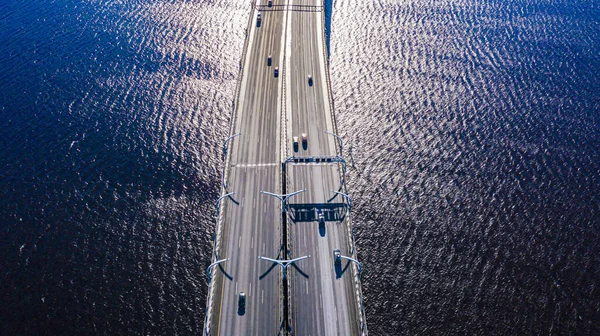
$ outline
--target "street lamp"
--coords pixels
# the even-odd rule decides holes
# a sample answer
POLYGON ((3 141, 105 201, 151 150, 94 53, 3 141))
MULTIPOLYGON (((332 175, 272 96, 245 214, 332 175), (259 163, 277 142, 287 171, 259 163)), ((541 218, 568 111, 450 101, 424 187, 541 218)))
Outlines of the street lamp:
POLYGON ((338 194, 344 197, 348 200, 348 207, 351 208, 352 206, 352 198, 348 195, 344 193, 336 191, 334 191, 332 190, 333 193, 338 194))
POLYGON ((324 133, 334 136, 339 142, 340 155, 341 155, 343 154, 342 149, 343 151, 343 146, 342 139, 337 135, 333 133, 328 131, 324 131, 324 133))
POLYGON ((258 259, 266 260, 274 263, 277 264, 282 267, 283 271, 283 278, 285 279, 287 276, 287 267, 298 261, 308 258, 310 258, 310 255, 288 260, 278 260, 260 256, 258 256, 258 259))
POLYGON ((215 204, 216 210, 216 214, 218 218, 219 214, 219 210, 220 210, 219 204, 221 200, 227 197, 231 198, 234 202, 235 203, 236 203, 231 196, 235 194, 236 194, 236 192, 233 192, 229 193, 220 197, 216 202, 215 204))
POLYGON ((357 260, 350 257, 345 256, 341 255, 340 254, 340 258, 344 259, 349 260, 357 264, 358 268, 358 272, 359 278, 362 271, 362 264, 357 260))
POLYGON ((237 133, 237 134, 232 135, 229 137, 224 141, 223 150, 223 159, 225 159, 227 152, 227 145, 230 140, 240 135, 241 135, 241 133, 237 133))
POLYGON ((260 191, 260 193, 278 198, 281 201, 282 205, 282 212, 286 212, 286 203, 289 198, 295 195, 306 191, 306 188, 302 190, 297 191, 287 194, 283 194, 281 195, 268 192, 264 191, 260 191))
POLYGON ((212 268, 217 265, 224 262, 229 260, 229 258, 224 259, 220 260, 214 262, 208 266, 206 271, 207 273, 208 278, 208 282, 210 283, 212 275, 211 268, 212 268))

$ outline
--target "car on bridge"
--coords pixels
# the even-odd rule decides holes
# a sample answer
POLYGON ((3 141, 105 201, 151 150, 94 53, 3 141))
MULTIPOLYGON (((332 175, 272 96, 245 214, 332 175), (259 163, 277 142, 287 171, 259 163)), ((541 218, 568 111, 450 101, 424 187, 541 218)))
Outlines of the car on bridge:
POLYGON ((318 212, 317 218, 318 216, 319 228, 324 227, 325 223, 325 218, 323 213, 320 209, 318 212))
POLYGON ((298 138, 299 137, 295 136, 293 138, 293 148, 294 152, 298 152, 298 146, 299 148, 298 142, 298 138))
POLYGON ((339 265, 341 262, 341 253, 339 249, 335 249, 333 252, 334 259, 334 263, 337 265, 339 265))
POLYGON ((275 67, 274 70, 274 76, 276 79, 279 75, 279 71, 278 67, 275 67))
POLYGON ((246 303, 246 294, 243 292, 239 292, 238 299, 238 312, 241 316, 242 315, 245 313, 246 303))
POLYGON ((309 75, 308 78, 308 84, 309 86, 313 86, 313 79, 311 75, 309 75))
POLYGON ((307 145, 308 147, 307 143, 308 139, 307 141, 307 135, 306 133, 302 133, 301 138, 302 136, 302 145, 304 150, 307 150, 307 145))
POLYGON ((272 56, 270 55, 268 55, 267 62, 267 66, 271 66, 272 62, 272 56))

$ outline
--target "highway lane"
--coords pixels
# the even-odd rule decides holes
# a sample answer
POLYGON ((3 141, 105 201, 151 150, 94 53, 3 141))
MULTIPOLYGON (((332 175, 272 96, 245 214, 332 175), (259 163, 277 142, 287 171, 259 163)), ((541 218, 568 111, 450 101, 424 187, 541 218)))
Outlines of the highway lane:
MULTIPOLYGON (((333 249, 340 249, 342 255, 349 256, 349 236, 347 222, 334 219, 327 210, 328 218, 324 230, 320 230, 317 221, 290 222, 289 227, 292 258, 311 254, 311 258, 298 262, 297 269, 290 270, 291 315, 293 335, 359 335, 358 309, 355 296, 352 268, 345 260, 336 269, 333 258, 333 249)), ((309 6, 321 6, 323 2, 312 0, 294 1, 290 7, 303 10, 288 10, 286 95, 287 131, 288 153, 301 156, 336 155, 335 139, 323 131, 333 131, 326 78, 322 34, 322 12, 311 11, 309 6), (306 150, 299 146, 299 153, 293 153, 292 137, 308 134, 308 146, 306 150), (313 86, 308 85, 308 75, 313 76, 313 86)), ((339 190, 341 181, 337 165, 288 165, 288 192, 303 189, 307 191, 294 197, 289 203, 314 204, 324 204, 334 196, 333 190, 339 190)), ((343 203, 339 195, 332 203, 343 203)))
POLYGON ((224 216, 219 258, 231 258, 224 265, 224 273, 214 268, 216 289, 213 299, 214 304, 210 322, 212 335, 278 335, 282 319, 281 272, 277 267, 266 273, 271 267, 270 263, 257 259, 259 255, 276 258, 281 250, 280 203, 277 199, 260 194, 261 190, 277 192, 281 190, 280 124, 281 108, 281 77, 273 78, 273 67, 281 67, 283 56, 282 42, 285 23, 285 11, 262 11, 262 21, 260 27, 256 27, 256 11, 253 11, 254 21, 249 32, 249 40, 238 100, 238 110, 233 132, 242 134, 231 141, 230 166, 226 192, 237 192, 233 197, 238 204, 229 199, 222 200, 222 209, 224 216), (245 311, 238 311, 238 294, 242 290, 247 296, 245 311), (272 54, 272 66, 267 66, 267 56, 272 54))

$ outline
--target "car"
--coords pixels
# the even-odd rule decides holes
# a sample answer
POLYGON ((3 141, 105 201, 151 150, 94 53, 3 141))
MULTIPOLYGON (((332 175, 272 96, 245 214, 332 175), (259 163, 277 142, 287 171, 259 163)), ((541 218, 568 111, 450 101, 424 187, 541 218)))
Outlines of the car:
POLYGON ((335 249, 333 252, 334 260, 335 264, 340 264, 341 262, 341 253, 339 249, 335 249))
POLYGON ((302 139, 302 145, 304 150, 308 149, 307 148, 307 135, 306 133, 302 133, 301 137, 302 139))
POLYGON ((272 7, 272 0, 268 0, 268 5, 267 3, 268 7, 272 7))
POLYGON ((309 75, 308 78, 308 84, 309 86, 313 86, 313 79, 311 75, 309 75))
POLYGON ((299 137, 295 136, 293 138, 293 146, 294 152, 298 152, 298 138, 299 137))
POLYGON ((325 223, 325 219, 323 214, 322 211, 319 211, 318 214, 318 220, 320 224, 323 223, 323 224, 325 223))
POLYGON ((278 67, 275 67, 274 70, 274 76, 276 79, 279 75, 279 71, 278 67))
POLYGON ((239 292, 238 299, 238 309, 242 310, 245 309, 246 301, 246 294, 243 292, 239 292))
POLYGON ((272 56, 270 55, 268 55, 267 62, 267 66, 271 66, 272 62, 272 56))
POLYGON ((261 18, 262 20, 261 13, 258 13, 257 16, 257 21, 256 26, 259 27, 260 27, 261 23, 261 18))

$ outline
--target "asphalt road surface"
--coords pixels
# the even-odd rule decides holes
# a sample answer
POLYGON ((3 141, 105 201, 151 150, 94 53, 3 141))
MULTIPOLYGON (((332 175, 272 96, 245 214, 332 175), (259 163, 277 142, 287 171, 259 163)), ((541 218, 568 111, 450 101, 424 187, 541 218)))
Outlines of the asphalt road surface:
POLYGON ((338 165, 288 165, 287 193, 302 189, 308 190, 292 198, 289 203, 296 204, 288 214, 288 241, 291 248, 286 256, 281 223, 281 202, 260 192, 282 193, 281 162, 286 156, 335 155, 337 144, 332 136, 324 133, 333 129, 325 70, 325 58, 323 39, 322 4, 319 0, 273 1, 273 7, 266 7, 267 0, 259 0, 253 17, 238 100, 238 110, 233 132, 242 134, 233 139, 230 148, 230 165, 226 192, 236 192, 232 199, 222 200, 223 224, 219 259, 230 258, 221 268, 214 268, 215 293, 210 330, 212 335, 276 335, 284 332, 283 311, 282 271, 279 266, 258 258, 288 259, 311 255, 288 269, 291 331, 293 335, 359 335, 358 311, 353 279, 353 266, 345 260, 336 265, 333 256, 333 249, 339 249, 344 256, 351 256, 346 212, 340 195, 334 198, 333 190, 343 191, 338 165), (306 147, 299 143, 299 152, 294 152, 292 137, 308 134, 306 147), (241 310, 238 304, 239 292, 246 293, 246 306, 241 310), (317 210, 327 218, 324 227, 317 224, 317 210), (279 78, 274 76, 274 67, 279 67, 279 78), (272 58, 272 65, 266 65, 269 54, 272 58), (260 11, 261 25, 255 24, 260 11), (312 76, 313 82, 309 85, 308 76, 312 76))
POLYGON ((281 283, 281 271, 277 268, 272 268, 270 263, 258 259, 259 255, 276 259, 281 250, 282 235, 280 202, 275 198, 260 194, 261 190, 278 193, 281 189, 280 123, 281 109, 281 76, 275 79, 273 71, 276 66, 280 68, 283 57, 282 41, 285 22, 285 11, 261 11, 261 25, 257 26, 257 11, 253 12, 253 24, 248 32, 250 41, 248 47, 238 101, 238 113, 233 133, 241 133, 230 145, 231 159, 226 192, 236 192, 232 200, 227 198, 222 201, 224 214, 221 251, 219 258, 230 258, 221 269, 215 268, 216 291, 210 331, 214 335, 278 335, 283 320, 281 283), (239 309, 238 302, 239 291, 246 294, 246 309, 239 309), (272 66, 267 65, 268 54, 272 56, 272 66))
MULTIPOLYGON (((288 177, 287 184, 288 192, 305 189, 307 191, 291 198, 289 204, 301 204, 299 211, 289 211, 291 251, 291 259, 311 254, 311 258, 299 261, 289 274, 290 281, 292 334, 297 335, 359 335, 360 326, 351 264, 345 260, 335 266, 332 250, 339 249, 342 255, 350 257, 349 234, 342 198, 331 191, 342 191, 338 164, 305 165, 288 165, 287 172, 288 177), (317 211, 321 211, 327 221, 321 228, 317 220, 317 211)), ((334 137, 323 132, 333 130, 325 70, 325 62, 322 26, 321 1, 294 1, 288 14, 287 49, 286 53, 287 67, 286 86, 288 126, 288 154, 299 156, 335 156, 338 143, 334 137), (292 136, 300 136, 306 132, 308 139, 306 146, 299 145, 298 152, 294 152, 292 136), (308 76, 312 76, 313 84, 309 85, 308 76)))

